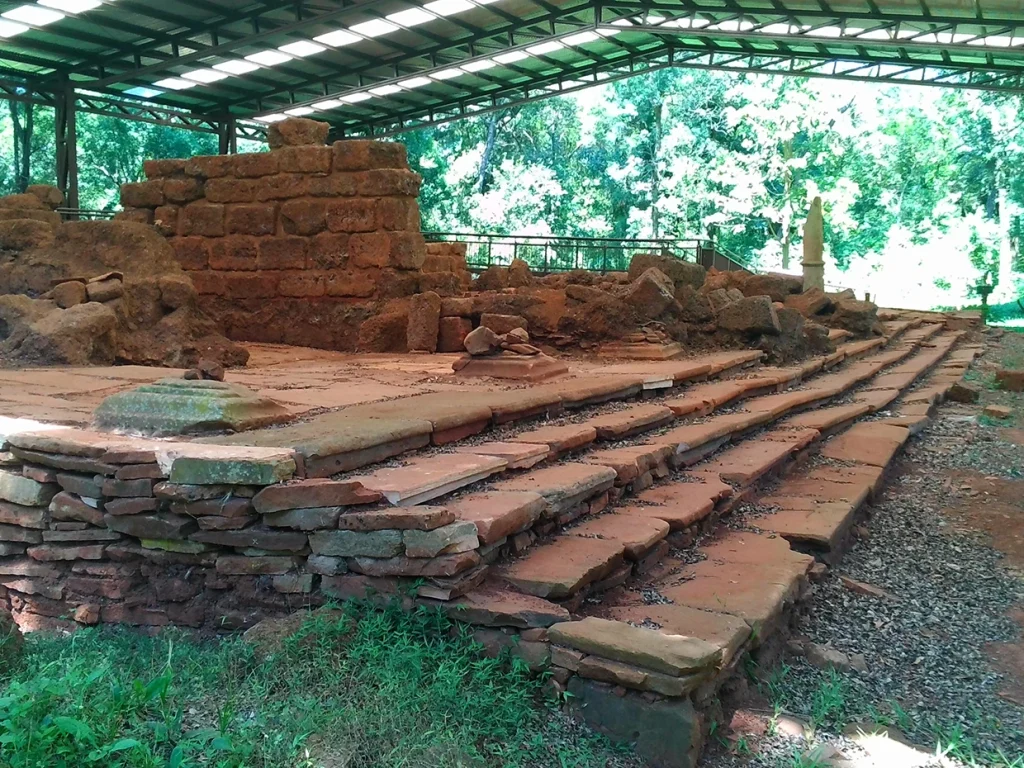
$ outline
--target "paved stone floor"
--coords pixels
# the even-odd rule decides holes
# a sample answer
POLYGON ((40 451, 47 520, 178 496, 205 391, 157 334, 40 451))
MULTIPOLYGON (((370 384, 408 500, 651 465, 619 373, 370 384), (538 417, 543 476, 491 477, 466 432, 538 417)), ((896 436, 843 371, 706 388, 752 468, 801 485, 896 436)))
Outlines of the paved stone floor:
MULTIPOLYGON (((458 355, 354 355, 306 348, 271 345, 250 345, 251 358, 247 368, 229 370, 225 380, 243 385, 284 404, 297 415, 311 411, 399 397, 431 391, 493 389, 496 384, 477 381, 457 381, 450 366, 458 355)), ((17 417, 78 426, 88 424, 94 409, 107 396, 140 384, 183 375, 182 370, 136 366, 0 370, 0 416, 17 417)))

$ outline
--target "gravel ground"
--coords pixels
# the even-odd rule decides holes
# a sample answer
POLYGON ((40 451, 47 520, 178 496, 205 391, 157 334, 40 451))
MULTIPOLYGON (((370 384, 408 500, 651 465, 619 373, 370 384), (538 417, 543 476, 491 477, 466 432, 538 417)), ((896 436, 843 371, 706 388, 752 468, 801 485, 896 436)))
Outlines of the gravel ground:
MULTIPOLYGON (((855 541, 840 563, 816 584, 800 618, 797 632, 814 643, 831 646, 849 654, 864 654, 868 672, 827 672, 814 668, 801 656, 789 656, 761 675, 760 692, 767 715, 780 710, 817 727, 810 740, 785 728, 761 737, 750 737, 754 754, 749 754, 747 739, 728 751, 721 744, 709 750, 702 764, 703 768, 736 768, 740 765, 777 768, 816 768, 828 765, 910 766, 898 759, 864 760, 865 753, 841 734, 849 723, 891 723, 912 742, 933 751, 938 743, 958 747, 950 755, 922 760, 924 765, 1024 766, 1024 710, 997 695, 1003 681, 982 651, 986 643, 1020 641, 1021 628, 1008 617, 1008 611, 1024 602, 1024 574, 1007 566, 1005 558, 978 533, 963 530, 945 510, 970 502, 970 491, 949 480, 950 471, 982 471, 985 476, 1013 479, 1024 476, 1024 450, 986 420, 977 421, 980 406, 943 406, 934 424, 909 444, 867 526, 871 535, 855 541), (850 591, 839 579, 840 574, 885 589, 893 599, 871 597, 850 591), (850 763, 800 758, 816 743, 824 756, 838 749, 850 763)), ((988 354, 989 359, 1013 357, 1024 347, 1024 336, 1008 339, 1010 348, 988 354)), ((982 401, 1022 406, 1024 396, 986 393, 982 401)), ((1024 482, 1013 500, 1024 516, 1024 482)))

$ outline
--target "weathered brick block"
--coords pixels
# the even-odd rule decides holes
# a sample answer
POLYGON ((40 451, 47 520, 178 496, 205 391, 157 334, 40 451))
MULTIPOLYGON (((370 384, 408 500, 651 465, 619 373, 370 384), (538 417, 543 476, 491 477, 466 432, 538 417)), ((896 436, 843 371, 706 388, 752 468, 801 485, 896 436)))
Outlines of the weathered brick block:
POLYGON ((349 197, 357 195, 359 186, 357 174, 349 172, 342 172, 325 175, 307 176, 307 194, 314 197, 349 197))
POLYGON ((320 273, 305 270, 303 271, 286 273, 282 275, 278 286, 278 291, 281 296, 292 297, 319 297, 326 294, 326 276, 320 273))
POLYGON ((335 171, 360 171, 378 169, 408 169, 406 146, 400 143, 358 139, 337 141, 333 146, 335 171))
POLYGON ((333 269, 344 267, 348 261, 349 234, 324 232, 310 239, 307 245, 307 266, 311 268, 326 269, 333 269))
POLYGON ((369 197, 380 197, 401 196, 418 197, 422 183, 422 177, 412 171, 404 170, 375 170, 356 173, 358 194, 369 197))
POLYGON ((271 153, 278 158, 281 173, 330 173, 331 169, 333 152, 331 147, 323 146, 300 146, 282 148, 271 153))
POLYGON ((472 321, 468 318, 458 317, 442 317, 439 321, 438 352, 460 352, 465 350, 464 343, 465 338, 473 329, 472 321))
POLYGON ((291 200, 282 203, 280 211, 280 219, 283 231, 289 234, 302 235, 314 235, 326 229, 326 202, 320 199, 307 198, 291 200))
POLYGON ((118 221, 123 221, 146 224, 152 224, 154 219, 153 209, 144 208, 126 208, 115 215, 113 220, 118 221))
POLYGON ((164 194, 168 202, 181 204, 200 199, 204 196, 204 182, 200 179, 193 177, 189 178, 176 178, 164 180, 164 194))
POLYGON ((424 238, 420 233, 408 232, 395 232, 390 234, 390 244, 389 265, 398 269, 421 269, 426 255, 426 246, 424 238))
POLYGON ((326 220, 328 229, 333 232, 358 233, 375 231, 378 227, 379 200, 364 198, 347 198, 332 201, 327 204, 326 220))
POLYGON ((228 175, 231 171, 232 157, 228 155, 213 155, 211 156, 196 156, 186 161, 184 168, 185 175, 204 178, 214 178, 228 175))
POLYGON ((427 252, 421 270, 426 273, 447 272, 454 272, 454 267, 452 257, 446 254, 439 254, 431 253, 429 247, 431 244, 427 243, 427 252))
POLYGON ((153 213, 153 223, 159 232, 166 237, 170 237, 176 234, 177 230, 177 223, 179 207, 175 205, 164 205, 156 208, 153 213))
POLYGON ((184 207, 179 211, 178 234, 182 236, 197 235, 208 237, 218 237, 224 235, 224 205, 205 202, 194 202, 184 207))
POLYGON ((157 159, 155 160, 146 160, 143 164, 144 173, 148 179, 164 178, 183 175, 186 163, 186 159, 157 159))
POLYGON ((279 172, 279 159, 276 153, 266 152, 240 154, 233 156, 231 165, 233 175, 242 178, 249 178, 266 176, 275 174, 279 172))
POLYGON ((257 269, 258 257, 258 242, 254 237, 239 235, 231 235, 211 241, 209 248, 209 265, 211 269, 230 271, 251 271, 257 269))
POLYGON ((224 177, 208 180, 205 185, 205 196, 207 201, 215 203, 242 203, 255 201, 260 188, 259 179, 224 177))
POLYGON ((169 241, 182 268, 186 270, 202 270, 209 267, 209 256, 208 243, 203 237, 173 237, 169 241))
POLYGON ((424 272, 419 275, 420 291, 433 291, 444 297, 451 297, 459 295, 463 292, 463 287, 461 278, 457 274, 450 272, 424 272))
POLYGON ((276 296, 278 279, 276 275, 255 273, 222 273, 225 281, 225 290, 224 295, 231 299, 272 298, 276 296))
POLYGON ((217 296, 224 295, 225 291, 225 284, 221 273, 206 270, 189 272, 188 275, 192 281, 196 289, 197 294, 204 296, 209 295, 217 296))
POLYGON ((261 270, 273 270, 304 269, 306 261, 306 249, 307 239, 300 237, 272 237, 259 240, 257 268, 261 270))
POLYGON ((257 188, 255 200, 259 201, 284 200, 310 196, 311 182, 314 177, 302 174, 282 174, 263 177, 256 180, 257 188))
POLYGON ((410 198, 393 197, 378 199, 378 224, 380 228, 390 231, 402 230, 419 231, 421 227, 420 213, 417 201, 410 198))
POLYGON ((373 296, 376 290, 375 272, 366 270, 348 270, 328 275, 326 285, 326 292, 327 296, 358 298, 367 298, 373 296))
POLYGON ((418 292, 421 275, 417 272, 401 270, 382 269, 377 278, 377 296, 382 299, 399 298, 413 295, 418 292))
POLYGON ((276 231, 277 203, 244 203, 226 206, 225 225, 227 234, 266 235, 273 235, 276 231))
POLYGON ((123 207, 152 208, 164 204, 165 200, 164 191, 164 181, 159 179, 142 182, 125 184, 121 185, 121 200, 123 207))
POLYGON ((349 239, 349 257, 353 265, 360 268, 383 267, 388 265, 392 246, 392 234, 380 232, 353 234, 349 239))

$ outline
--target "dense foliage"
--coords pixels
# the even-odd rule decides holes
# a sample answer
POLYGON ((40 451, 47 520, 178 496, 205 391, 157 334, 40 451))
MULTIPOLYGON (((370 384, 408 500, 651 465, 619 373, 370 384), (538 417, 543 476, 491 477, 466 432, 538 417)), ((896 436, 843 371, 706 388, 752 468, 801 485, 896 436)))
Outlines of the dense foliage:
MULTIPOLYGON (((566 96, 405 134, 413 165, 426 179, 422 200, 425 230, 612 237, 712 237, 727 249, 768 268, 799 269, 802 221, 815 194, 823 198, 831 282, 870 291, 891 302, 956 305, 977 300, 971 289, 981 281, 1000 285, 993 301, 1013 301, 1019 292, 1012 272, 1024 268, 1018 256, 1024 204, 1024 111, 1021 98, 969 91, 687 70, 664 70, 566 96)), ((142 159, 216 151, 212 136, 82 114, 80 122, 83 207, 116 207, 116 185, 137 178, 142 159)), ((52 113, 36 109, 30 180, 52 180, 52 113)), ((18 187, 18 157, 0 165, 0 192, 18 187)), ((12 146, 12 113, 0 114, 0 146, 12 146)))

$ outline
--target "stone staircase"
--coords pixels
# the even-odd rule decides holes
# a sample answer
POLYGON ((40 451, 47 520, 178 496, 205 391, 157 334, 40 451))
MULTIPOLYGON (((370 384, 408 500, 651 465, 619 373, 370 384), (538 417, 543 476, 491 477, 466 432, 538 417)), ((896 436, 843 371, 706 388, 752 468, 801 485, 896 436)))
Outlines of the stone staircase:
MULTIPOLYGON (((300 424, 189 443, 153 442, 72 430, 9 436, 11 461, 45 485, 58 468, 61 490, 46 516, 20 510, 17 523, 0 507, 0 522, 57 528, 71 537, 116 532, 117 542, 33 555, 0 558, 0 580, 37 572, 86 624, 92 616, 128 623, 245 626, 265 615, 337 598, 401 599, 439 608, 471 626, 489 649, 509 648, 535 668, 551 665, 553 686, 573 693, 571 701, 592 724, 617 738, 635 742, 642 756, 665 765, 693 766, 713 714, 742 657, 772 649, 815 570, 816 558, 830 563, 842 553, 846 533, 863 507, 880 491, 888 465, 976 357, 978 347, 954 347, 963 334, 913 320, 887 323, 884 338, 840 343, 835 353, 786 368, 760 367, 758 351, 723 352, 687 360, 606 366, 593 375, 520 389, 420 395, 325 413, 300 424), (134 562, 204 580, 188 598, 169 598, 124 576, 134 562), (98 584, 84 597, 71 567, 98 584), (646 729, 663 734, 656 740, 635 737, 646 729)), ((59 606, 33 597, 23 609, 59 619, 59 606)))

